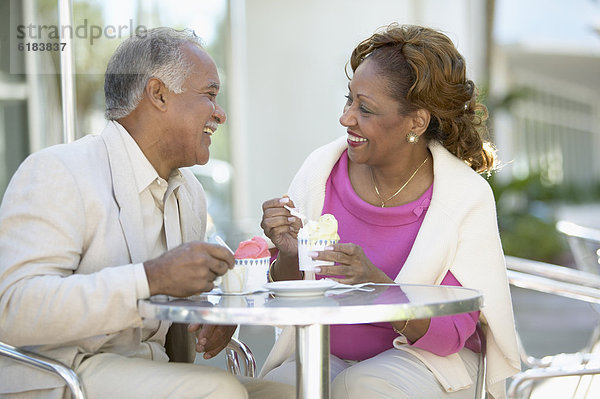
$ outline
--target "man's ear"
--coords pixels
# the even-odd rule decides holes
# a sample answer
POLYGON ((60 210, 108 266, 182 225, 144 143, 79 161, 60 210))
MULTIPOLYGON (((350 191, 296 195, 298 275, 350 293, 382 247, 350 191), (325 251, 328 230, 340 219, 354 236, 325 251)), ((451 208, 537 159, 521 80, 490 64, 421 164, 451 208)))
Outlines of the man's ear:
POLYGON ((427 129, 430 123, 431 115, 429 111, 421 108, 414 112, 412 122, 412 127, 411 131, 419 135, 419 136, 423 134, 427 129))
POLYGON ((168 90, 162 81, 156 78, 150 78, 145 88, 145 94, 150 104, 159 110, 163 112, 167 111, 166 99, 167 101, 167 94, 168 90))

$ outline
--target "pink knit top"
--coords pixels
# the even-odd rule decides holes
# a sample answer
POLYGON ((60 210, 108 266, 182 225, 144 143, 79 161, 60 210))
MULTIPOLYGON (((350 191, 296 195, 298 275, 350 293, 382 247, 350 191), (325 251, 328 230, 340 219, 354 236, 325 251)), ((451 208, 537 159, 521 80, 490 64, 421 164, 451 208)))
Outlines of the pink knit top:
MULTIPOLYGON (((407 259, 431 201, 433 185, 418 199, 410 203, 396 207, 382 208, 369 204, 361 199, 353 190, 348 173, 348 158, 346 150, 332 170, 326 185, 325 201, 322 213, 334 214, 339 223, 340 242, 359 244, 371 262, 387 274, 391 279, 395 279, 407 259)), ((330 330, 331 353, 342 359, 353 360, 365 360, 393 347, 392 342, 397 336, 390 323, 369 323, 350 325, 331 325, 330 330)), ((444 357, 466 347, 476 352, 481 352, 481 342, 476 331, 479 312, 433 318, 426 334, 417 341, 410 344, 444 357)), ((449 271, 441 283, 444 285, 461 285, 449 271)), ((325 277, 317 274, 317 279, 325 277)))

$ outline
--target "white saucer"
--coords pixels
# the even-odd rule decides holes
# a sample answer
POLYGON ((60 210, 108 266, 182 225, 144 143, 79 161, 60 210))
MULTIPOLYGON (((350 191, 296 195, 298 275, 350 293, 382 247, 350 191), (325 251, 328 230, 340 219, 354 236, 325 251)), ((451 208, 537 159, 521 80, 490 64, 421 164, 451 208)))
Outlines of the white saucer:
POLYGON ((321 279, 323 280, 295 280, 271 282, 263 285, 263 287, 274 293, 277 296, 284 296, 288 297, 297 296, 315 296, 324 295, 325 292, 338 284, 334 281, 321 279))

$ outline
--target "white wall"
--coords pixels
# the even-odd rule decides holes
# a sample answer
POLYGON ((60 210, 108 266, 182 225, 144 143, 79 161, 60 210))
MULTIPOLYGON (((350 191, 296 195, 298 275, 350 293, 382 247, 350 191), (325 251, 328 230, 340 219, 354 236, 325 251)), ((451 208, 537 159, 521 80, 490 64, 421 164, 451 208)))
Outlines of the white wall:
POLYGON ((345 129, 338 122, 345 99, 348 81, 344 73, 344 67, 357 43, 369 36, 379 27, 395 22, 427 25, 444 31, 454 40, 474 75, 478 75, 483 37, 483 0, 372 0, 368 1, 360 0, 230 0, 230 20, 231 48, 227 74, 231 101, 228 112, 232 138, 233 163, 236 173, 234 188, 236 221, 251 231, 258 232, 262 201, 284 194, 294 174, 306 156, 314 149, 345 133, 345 129))

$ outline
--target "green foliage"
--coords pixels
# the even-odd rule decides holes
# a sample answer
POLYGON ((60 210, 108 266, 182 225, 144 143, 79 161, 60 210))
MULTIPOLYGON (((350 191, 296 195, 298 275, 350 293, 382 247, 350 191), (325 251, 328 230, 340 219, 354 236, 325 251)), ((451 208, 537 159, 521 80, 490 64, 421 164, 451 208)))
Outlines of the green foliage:
POLYGON ((501 181, 494 173, 489 180, 496 198, 500 232, 505 254, 554 263, 561 263, 568 251, 568 247, 566 241, 556 229, 555 209, 558 205, 591 202, 598 202, 600 198, 600 183, 590 184, 586 187, 571 185, 556 185, 548 184, 543 174, 535 174, 523 179, 514 179, 507 182, 501 181))
POLYGON ((555 222, 544 220, 532 215, 524 214, 513 214, 504 218, 501 228, 501 238, 505 254, 515 256, 531 259, 553 263, 562 263, 558 260, 562 257, 564 251, 566 250, 563 239, 555 229, 555 222))

